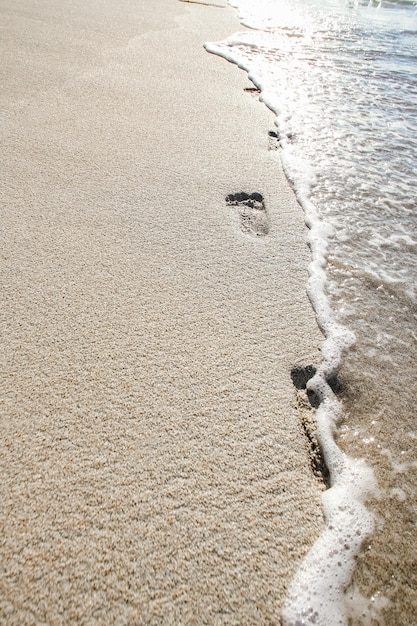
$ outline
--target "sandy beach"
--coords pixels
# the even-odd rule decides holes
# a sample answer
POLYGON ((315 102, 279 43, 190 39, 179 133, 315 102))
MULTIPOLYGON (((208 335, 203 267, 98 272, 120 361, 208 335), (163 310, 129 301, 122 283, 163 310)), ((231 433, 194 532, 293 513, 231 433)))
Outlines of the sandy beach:
POLYGON ((1 0, 3 77, 3 127, 1 213, 1 534, 0 621, 4 626, 38 624, 278 624, 286 590, 300 562, 323 528, 322 482, 312 474, 308 444, 290 374, 292 366, 318 363, 322 338, 305 291, 309 259, 303 215, 282 172, 278 152, 269 149, 268 131, 273 129, 273 117, 246 88, 251 86, 244 73, 204 50, 204 42, 221 40, 240 28, 233 9, 174 0, 58 1, 1 0), (262 208, 227 202, 225 197, 242 192, 263 195, 262 208))

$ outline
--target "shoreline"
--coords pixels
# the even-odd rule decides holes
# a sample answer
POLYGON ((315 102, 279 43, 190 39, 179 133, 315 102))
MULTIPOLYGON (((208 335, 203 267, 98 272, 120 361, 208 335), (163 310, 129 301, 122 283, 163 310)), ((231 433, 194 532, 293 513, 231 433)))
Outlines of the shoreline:
MULTIPOLYGON (((356 493, 356 513, 350 516, 357 521, 362 518, 363 522, 355 533, 361 538, 353 552, 351 538, 353 525, 346 530, 346 542, 334 539, 331 545, 349 545, 350 561, 342 550, 341 561, 349 571, 355 566, 349 587, 342 597, 345 611, 355 623, 364 619, 408 624, 416 605, 415 556, 411 550, 414 520, 415 464, 413 460, 413 443, 416 437, 413 424, 415 413, 413 394, 415 386, 412 299, 408 300, 401 288, 388 288, 383 276, 402 273, 412 290, 412 271, 404 249, 390 268, 382 263, 377 283, 375 273, 369 283, 365 264, 359 263, 350 286, 344 280, 349 274, 349 266, 355 266, 355 253, 343 272, 343 243, 336 237, 330 248, 329 265, 325 267, 329 310, 343 326, 342 336, 348 327, 356 336, 356 345, 345 354, 338 372, 340 406, 327 404, 335 416, 342 409, 337 438, 338 448, 328 455, 322 444, 328 468, 334 465, 329 457, 341 460, 349 454, 354 486, 340 489, 339 495, 356 493), (356 476, 356 463, 363 464, 362 480, 356 476), (392 383, 398 376, 398 393, 393 394, 392 383), (364 486, 360 493, 357 488, 361 481, 364 486), (398 430, 398 416, 401 416, 401 428, 398 430)), ((298 155, 303 155, 304 147, 313 164, 316 149, 314 137, 308 139, 309 123, 298 117, 296 101, 289 95, 296 80, 291 70, 280 74, 279 88, 251 47, 251 41, 265 61, 278 46, 269 46, 267 37, 262 45, 262 37, 252 39, 247 33, 242 36, 243 47, 238 46, 239 33, 230 37, 234 44, 229 47, 226 41, 209 45, 209 49, 244 69, 261 91, 260 100, 281 115, 275 122, 284 141, 282 156, 285 171, 291 181, 291 163, 285 159, 286 131, 296 128, 300 129, 298 155), (303 145, 301 128, 308 136, 303 145), (286 110, 287 97, 292 102, 286 110)), ((338 567, 333 571, 326 567, 331 579, 326 583, 323 578, 311 581, 311 572, 323 570, 323 554, 319 555, 314 566, 313 549, 299 571, 296 577, 301 584, 295 584, 295 613, 300 612, 300 586, 321 599, 330 595, 322 589, 335 589, 335 579, 341 580, 338 567), (311 582, 303 584, 302 570, 311 582), (319 585, 319 592, 314 592, 315 585, 319 585)), ((308 225, 312 227, 309 236, 314 257, 326 259, 328 254, 315 254, 314 215, 310 210, 309 194, 303 194, 306 202, 298 195, 300 204, 304 206, 308 225)), ((333 528, 344 526, 334 520, 335 498, 329 512, 329 502, 335 489, 323 494, 324 508, 333 528)), ((321 283, 320 277, 318 283, 312 285, 312 301, 321 327, 326 335, 326 324, 321 322, 327 301, 314 305, 314 292, 321 283)), ((320 605, 317 610, 323 623, 338 621, 332 608, 329 617, 322 616, 320 605)), ((309 384, 311 393, 315 387, 322 391, 324 381, 312 380, 309 384)), ((332 360, 339 350, 329 350, 323 343, 322 354, 329 353, 332 360)), ((315 421, 327 424, 320 406, 315 421)), ((343 162, 343 149, 334 153, 335 162, 343 162)), ((398 206, 399 196, 389 191, 390 201, 398 206)), ((323 445, 323 433, 331 445, 334 437, 322 432, 320 441, 323 445)), ((404 139, 404 160, 411 147, 404 139)), ((398 44, 397 59, 401 57, 401 48, 407 44, 403 42, 398 44)), ((312 92, 314 77, 310 86, 311 103, 316 100, 312 92)), ((299 190, 303 187, 294 177, 294 187, 299 190)), ((358 207, 357 199, 352 204, 352 216, 358 207)), ((313 126, 319 117, 312 112, 311 121, 313 126)), ((307 121, 310 117, 304 109, 299 109, 307 121)), ((363 181, 363 172, 359 166, 357 175, 363 181)), ((329 557, 336 558, 337 551, 331 549, 329 557)), ((332 217, 344 214, 340 207, 332 217)), ((372 224, 372 211, 370 211, 368 227, 372 224)), ((373 235, 382 237, 378 227, 373 235)), ((345 189, 345 201, 351 196, 345 189)), ((371 25, 373 18, 368 14, 370 29, 371 25)), ((339 227, 343 233, 343 217, 339 227)), ((347 586, 344 579, 339 588, 347 586)), ((376 138, 375 149, 381 143, 376 138)), ((384 50, 383 38, 379 43, 384 50)), ((337 507, 342 513, 345 506, 337 507)), ((327 107, 327 100, 320 103, 327 107)), ((315 275, 317 267, 310 271, 315 275)), ((369 173, 372 180, 372 167, 369 173)))
MULTIPOLYGON (((299 567, 290 585, 282 612, 282 619, 285 624, 296 624, 301 619, 310 619, 321 624, 337 623, 344 624, 350 618, 355 619, 355 603, 362 607, 363 599, 347 599, 355 592, 349 589, 355 568, 365 542, 371 539, 375 523, 374 516, 364 504, 379 492, 372 469, 359 459, 352 458, 337 445, 335 429, 343 414, 343 407, 328 381, 337 374, 344 356, 354 344, 355 337, 349 329, 337 323, 325 289, 325 272, 328 242, 322 235, 323 224, 320 215, 303 186, 298 185, 288 157, 284 140, 280 154, 283 169, 294 188, 297 199, 304 212, 305 222, 309 229, 307 239, 311 253, 307 290, 318 324, 324 336, 321 352, 322 358, 319 366, 315 372, 311 371, 304 385, 317 401, 315 414, 311 421, 313 428, 310 432, 308 419, 304 422, 307 436, 313 435, 312 441, 318 452, 318 463, 322 466, 321 477, 328 487, 323 496, 325 527, 299 567)), ((250 61, 235 55, 233 44, 229 48, 227 40, 219 44, 205 44, 206 49, 243 69, 260 93, 260 100, 275 114, 274 123, 278 130, 278 137, 286 137, 285 115, 274 103, 273 97, 264 95, 268 88, 252 69, 250 61)), ((240 36, 236 34, 231 37, 235 45, 240 36)), ((301 368, 298 373, 306 375, 307 371, 301 368)), ((301 403, 308 398, 301 396, 301 403)))
POLYGON ((309 451, 290 374, 293 366, 317 363, 322 341, 306 291, 308 261, 304 216, 283 173, 278 154, 268 150, 268 134, 274 116, 242 90, 249 84, 246 75, 202 49, 204 42, 222 39, 239 27, 234 10, 161 0, 156 10, 149 0, 140 9, 130 0, 116 10, 91 0, 73 12, 51 0, 37 11, 24 1, 21 10, 3 10, 8 28, 3 45, 7 53, 5 103, 8 124, 5 157, 7 192, 4 214, 2 298, 4 347, 2 433, 3 510, 2 521, 4 574, 0 610, 3 623, 126 623, 277 623, 288 586, 303 557, 323 529, 322 486, 310 469, 309 451), (251 207, 230 206, 225 197, 242 192, 263 194, 262 232, 253 233, 251 207))

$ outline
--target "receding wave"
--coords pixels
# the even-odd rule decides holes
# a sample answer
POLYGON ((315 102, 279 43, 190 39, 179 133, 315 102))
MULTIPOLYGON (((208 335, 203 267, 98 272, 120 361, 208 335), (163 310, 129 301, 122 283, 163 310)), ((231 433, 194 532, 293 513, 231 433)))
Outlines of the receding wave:
MULTIPOLYGON (((235 34, 224 42, 205 45, 209 51, 224 57, 248 72, 249 77, 261 91, 260 100, 274 112, 284 169, 305 212, 312 258, 308 292, 325 338, 322 350, 323 362, 308 386, 321 399, 316 415, 319 437, 331 475, 331 488, 325 493, 323 504, 327 522, 326 530, 308 555, 291 586, 283 614, 287 624, 347 624, 349 610, 347 590, 361 546, 373 528, 373 516, 365 506, 366 499, 378 490, 369 464, 356 460, 337 447, 334 436, 338 423, 344 419, 343 408, 327 381, 345 362, 346 353, 356 369, 350 372, 354 380, 359 369, 369 385, 370 397, 381 380, 389 384, 390 367, 399 361, 397 352, 414 341, 417 268, 415 261, 417 222, 417 141, 417 119, 414 113, 417 102, 415 51, 417 24, 412 3, 346 3, 328 0, 274 0, 242 0, 231 3, 238 8, 244 24, 256 29, 235 34), (396 329, 390 320, 402 319, 396 329), (353 358, 351 349, 357 337, 353 358)), ((393 427, 400 402, 385 405, 387 433, 393 427)), ((405 387, 413 375, 408 365, 413 359, 404 354, 402 376, 405 387)), ((350 403, 361 420, 368 402, 350 403)), ((389 434, 385 441, 381 434, 380 447, 389 446, 389 434)), ((371 431, 372 415, 363 427, 371 431)), ((378 463, 378 455, 370 458, 378 463)))

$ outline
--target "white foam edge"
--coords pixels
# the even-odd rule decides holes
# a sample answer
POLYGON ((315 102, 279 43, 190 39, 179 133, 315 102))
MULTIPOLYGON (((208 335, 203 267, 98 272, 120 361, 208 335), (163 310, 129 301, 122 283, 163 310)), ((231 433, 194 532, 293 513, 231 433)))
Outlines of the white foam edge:
POLYGON ((346 591, 350 585, 357 558, 365 541, 373 532, 375 520, 373 515, 364 504, 369 498, 378 496, 378 488, 372 469, 362 460, 349 457, 338 446, 335 440, 335 432, 342 415, 342 407, 326 380, 338 372, 344 354, 354 344, 355 336, 351 331, 336 322, 325 291, 327 254, 329 230, 309 196, 312 180, 307 167, 293 152, 285 130, 285 122, 288 117, 284 112, 279 112, 272 93, 241 63, 236 60, 227 44, 233 45, 239 42, 237 34, 222 43, 206 43, 205 47, 208 52, 218 55, 235 64, 248 73, 248 77, 261 92, 261 99, 276 115, 275 121, 282 148, 281 158, 286 175, 293 185, 297 199, 304 211, 306 224, 309 229, 308 238, 312 259, 310 264, 307 291, 325 340, 322 347, 322 361, 315 375, 308 383, 308 388, 320 398, 320 404, 315 415, 318 439, 330 476, 330 488, 322 495, 325 528, 302 562, 290 585, 282 611, 283 626, 330 626, 347 625, 350 612, 346 591))

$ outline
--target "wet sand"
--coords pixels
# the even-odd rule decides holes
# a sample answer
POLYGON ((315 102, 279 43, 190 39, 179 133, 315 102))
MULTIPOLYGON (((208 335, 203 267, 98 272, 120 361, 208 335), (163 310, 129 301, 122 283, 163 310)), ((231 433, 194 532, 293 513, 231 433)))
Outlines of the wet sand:
MULTIPOLYGON (((417 612, 417 554, 415 537, 417 516, 416 501, 417 472, 416 451, 415 365, 417 358, 417 349, 404 341, 404 346, 396 347, 396 362, 386 360, 382 368, 376 357, 365 353, 364 346, 369 346, 375 338, 370 332, 365 337, 359 323, 355 329, 359 346, 347 357, 340 374, 344 387, 343 399, 347 418, 340 429, 339 444, 347 453, 364 459, 373 468, 379 487, 379 497, 368 505, 375 515, 376 525, 374 533, 364 545, 353 578, 353 586, 366 598, 371 600, 363 604, 373 610, 380 608, 377 623, 399 626, 408 626, 415 623, 417 612)), ((395 318, 387 315, 388 306, 384 309, 374 307, 377 315, 384 311, 385 329, 390 330, 389 326, 398 326, 403 321, 398 314, 395 318)), ((407 323, 403 323, 401 328, 407 329, 407 323)))
POLYGON ((5 115, 2 156, 1 249, 1 537, 0 620, 2 624, 277 624, 285 592, 298 565, 322 529, 321 484, 311 470, 309 448, 290 375, 292 366, 318 363, 321 338, 305 290, 309 257, 302 213, 282 173, 278 153, 267 148, 272 115, 243 89, 250 86, 244 74, 203 50, 203 42, 220 40, 239 28, 233 9, 164 0, 125 0, 113 5, 100 0, 31 2, 2 0, 0 8, 4 29, 1 45, 4 71, 2 105, 5 115), (225 201, 238 192, 262 194, 262 207, 225 201))

